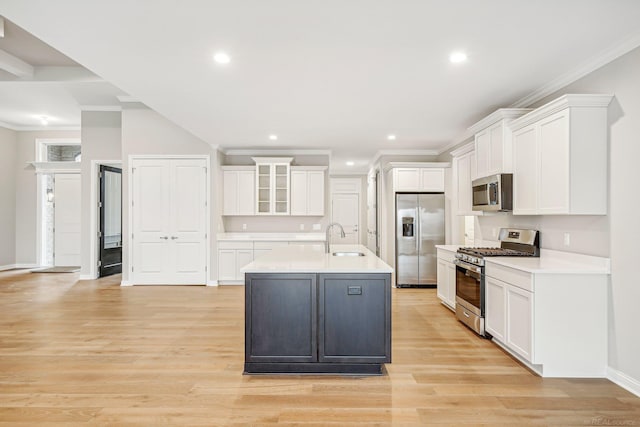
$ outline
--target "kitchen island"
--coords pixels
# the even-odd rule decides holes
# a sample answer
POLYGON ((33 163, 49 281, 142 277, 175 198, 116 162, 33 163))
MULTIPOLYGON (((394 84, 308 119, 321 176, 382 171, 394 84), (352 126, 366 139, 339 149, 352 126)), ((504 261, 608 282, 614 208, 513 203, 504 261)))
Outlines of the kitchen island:
POLYGON ((378 375, 383 373, 383 365, 391 362, 391 268, 362 245, 332 245, 330 254, 316 244, 278 248, 250 263, 241 270, 245 275, 245 373, 335 374, 378 375))

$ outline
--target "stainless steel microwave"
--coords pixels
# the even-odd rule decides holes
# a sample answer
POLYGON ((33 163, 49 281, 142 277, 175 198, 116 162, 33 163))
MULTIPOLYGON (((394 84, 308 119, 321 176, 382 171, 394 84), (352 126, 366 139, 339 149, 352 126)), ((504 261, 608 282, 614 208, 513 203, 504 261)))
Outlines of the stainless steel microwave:
POLYGON ((476 179, 472 181, 472 200, 473 210, 490 211, 511 211, 513 207, 512 200, 513 178, 513 174, 498 174, 482 178, 476 179))

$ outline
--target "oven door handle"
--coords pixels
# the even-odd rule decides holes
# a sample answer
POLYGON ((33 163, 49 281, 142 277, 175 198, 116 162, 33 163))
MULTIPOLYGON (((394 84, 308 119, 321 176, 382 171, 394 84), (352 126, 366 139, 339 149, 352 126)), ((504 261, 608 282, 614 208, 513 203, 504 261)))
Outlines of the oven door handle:
POLYGON ((481 268, 464 262, 458 259, 454 259, 454 264, 464 270, 465 275, 473 278, 479 281, 481 280, 481 268))

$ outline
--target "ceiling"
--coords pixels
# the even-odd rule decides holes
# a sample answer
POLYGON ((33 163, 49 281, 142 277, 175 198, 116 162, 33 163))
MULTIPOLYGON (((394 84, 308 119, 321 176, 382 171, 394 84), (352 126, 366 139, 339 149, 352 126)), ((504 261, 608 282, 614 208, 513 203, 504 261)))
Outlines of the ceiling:
POLYGON ((180 4, 167 0, 89 2, 81 0, 38 1, 2 0, 0 13, 105 80, 207 142, 225 149, 309 149, 332 150, 332 171, 363 171, 376 152, 412 149, 414 154, 438 152, 461 137, 469 126, 497 108, 531 103, 598 65, 640 45, 640 2, 636 0, 496 0, 410 1, 376 0, 273 1, 241 0, 228 1, 194 0, 180 4), (453 50, 464 50, 469 56, 467 63, 451 64, 447 58, 453 50), (215 51, 228 51, 232 61, 224 67, 211 60, 215 51), (349 159, 356 163, 351 169, 343 164, 349 159), (386 140, 389 133, 398 136, 394 142, 386 140), (278 134, 278 141, 269 140, 269 134, 278 134))

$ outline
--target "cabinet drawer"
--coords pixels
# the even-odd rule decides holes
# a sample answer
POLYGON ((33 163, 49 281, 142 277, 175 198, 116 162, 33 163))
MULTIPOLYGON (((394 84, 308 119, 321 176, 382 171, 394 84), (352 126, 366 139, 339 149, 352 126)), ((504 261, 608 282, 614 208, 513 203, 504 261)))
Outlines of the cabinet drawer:
POLYGON ((489 262, 486 265, 486 269, 485 274, 488 276, 502 281, 533 293, 533 275, 530 273, 504 266, 493 264, 489 262))
POLYGON ((455 259, 455 252, 451 252, 446 250, 438 249, 437 250, 437 258, 452 263, 455 259))
POLYGON ((266 249, 270 250, 279 247, 288 246, 288 242, 286 241, 255 241, 253 244, 253 248, 256 249, 266 249))
POLYGON ((253 250, 253 245, 254 245, 253 241, 219 241, 218 244, 218 249, 242 249, 253 250))

